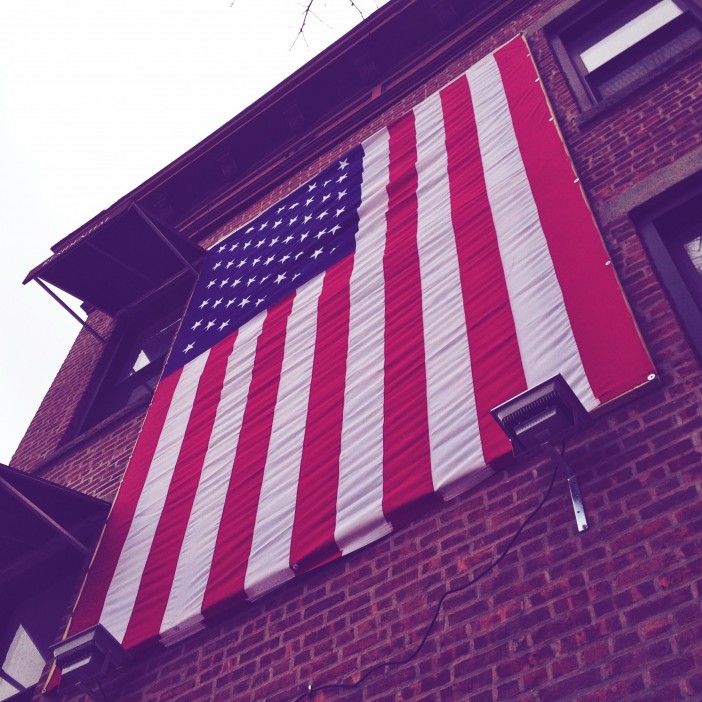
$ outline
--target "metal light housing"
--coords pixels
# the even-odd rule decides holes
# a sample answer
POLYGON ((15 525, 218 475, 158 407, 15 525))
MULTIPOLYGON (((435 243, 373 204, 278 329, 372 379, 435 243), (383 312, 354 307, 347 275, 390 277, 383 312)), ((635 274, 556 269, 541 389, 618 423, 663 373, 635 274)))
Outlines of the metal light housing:
POLYGON ((545 443, 556 444, 575 432, 590 425, 591 421, 587 412, 571 388, 562 376, 559 374, 490 410, 492 415, 510 440, 514 455, 519 456, 541 449, 545 443))
POLYGON ((546 453, 556 465, 565 471, 577 525, 578 531, 583 532, 589 528, 577 478, 563 457, 563 450, 559 453, 554 447, 554 443, 558 443, 577 431, 587 427, 591 422, 589 415, 578 398, 563 377, 559 374, 519 395, 490 411, 492 415, 510 440, 515 457, 523 456, 540 451, 546 453))
POLYGON ((61 683, 67 685, 78 685, 98 679, 112 670, 124 664, 129 660, 129 656, 119 643, 114 638, 102 625, 97 625, 58 643, 51 649, 57 664, 61 669, 61 683))

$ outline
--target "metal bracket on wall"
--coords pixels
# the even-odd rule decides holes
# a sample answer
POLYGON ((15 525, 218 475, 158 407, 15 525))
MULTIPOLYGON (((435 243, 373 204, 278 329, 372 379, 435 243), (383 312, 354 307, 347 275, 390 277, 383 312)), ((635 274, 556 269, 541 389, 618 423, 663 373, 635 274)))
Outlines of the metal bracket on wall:
POLYGON ((87 546, 74 537, 70 532, 57 522, 4 478, 0 476, 0 489, 4 489, 7 493, 23 505, 64 540, 85 556, 89 555, 90 551, 87 546))
POLYGON ((180 261, 193 275, 196 279, 199 274, 198 270, 188 261, 168 239, 161 230, 151 219, 137 203, 133 203, 132 207, 148 226, 159 238, 164 244, 180 261))
POLYGON ((541 445, 545 452, 549 455, 556 465, 564 469, 566 474, 577 525, 580 532, 584 532, 589 528, 578 482, 574 472, 562 456, 548 441, 541 445))
POLYGON ((105 344, 107 340, 103 337, 88 324, 73 310, 47 285, 40 279, 37 277, 34 279, 42 289, 43 289, 53 298, 66 310, 87 330, 95 337, 105 344))

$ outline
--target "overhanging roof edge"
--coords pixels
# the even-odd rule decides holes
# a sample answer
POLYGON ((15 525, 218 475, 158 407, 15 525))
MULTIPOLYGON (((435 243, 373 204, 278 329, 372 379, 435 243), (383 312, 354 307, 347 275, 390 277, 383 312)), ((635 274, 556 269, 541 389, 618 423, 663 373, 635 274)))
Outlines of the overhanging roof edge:
MULTIPOLYGON (((293 94, 335 63, 348 57, 356 50, 371 42, 372 38, 387 25, 419 6, 433 4, 424 0, 396 0, 380 8, 332 44, 231 119, 109 207, 91 219, 84 225, 59 241, 54 248, 55 254, 31 270, 24 280, 24 284, 35 278, 52 265, 55 260, 96 229, 102 226, 132 204, 137 204, 155 193, 188 167, 215 149, 253 120, 258 115, 268 111, 283 103, 293 94)), ((511 0, 506 4, 519 6, 527 4, 528 0, 511 0)), ((460 21, 464 24, 469 18, 463 17, 460 21)))
POLYGON ((78 500, 97 509, 102 508, 109 509, 110 505, 108 501, 87 494, 71 488, 66 487, 16 468, 0 463, 0 476, 5 478, 12 483, 24 483, 41 486, 45 489, 54 492, 58 494, 70 496, 70 499, 78 500))
POLYGON ((35 280, 55 296, 52 290, 45 287, 47 283, 95 307, 113 315, 152 289, 157 289, 177 273, 197 274, 196 266, 206 253, 199 244, 143 210, 138 204, 130 202, 105 216, 100 222, 87 229, 48 259, 37 266, 25 277, 23 284, 35 280), (90 274, 82 275, 81 270, 90 274))
POLYGON ((387 4, 379 9, 316 56, 217 129, 113 204, 93 217, 85 224, 64 237, 53 246, 54 254, 32 269, 23 280, 23 285, 39 276, 54 261, 78 243, 118 215, 182 169, 183 165, 192 161, 213 148, 233 131, 238 129, 255 115, 270 108, 275 104, 285 99, 287 95, 325 67, 329 55, 347 53, 397 15, 416 4, 420 0, 405 0, 405 2, 387 4))

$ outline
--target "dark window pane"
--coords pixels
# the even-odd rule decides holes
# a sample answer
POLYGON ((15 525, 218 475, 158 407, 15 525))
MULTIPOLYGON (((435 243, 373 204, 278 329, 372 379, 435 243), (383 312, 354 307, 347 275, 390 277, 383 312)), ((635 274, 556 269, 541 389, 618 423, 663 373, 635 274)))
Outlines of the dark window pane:
POLYGON ((34 686, 39 680, 45 664, 44 658, 27 630, 20 624, 15 630, 4 657, 2 664, 2 670, 5 674, 5 679, 0 679, 0 700, 8 699, 20 690, 34 686), (10 680, 20 686, 10 683, 10 680))
POLYGON ((684 249, 692 264, 695 269, 702 278, 702 235, 699 236, 684 243, 684 249))
POLYGON ((178 320, 173 320, 146 330, 134 336, 126 365, 121 377, 126 378, 138 372, 150 364, 164 361, 177 328, 178 320))
MULTIPOLYGON (((0 669, 5 675, 0 677, 0 701, 23 702, 32 698, 35 685, 39 682, 44 670, 45 660, 50 657, 49 648, 57 636, 64 609, 75 586, 72 576, 59 578, 54 572, 54 577, 47 579, 48 584, 38 583, 34 580, 18 584, 9 591, 4 591, 0 603, 0 669), (21 688, 26 688, 26 692, 20 692, 21 688)), ((71 571, 75 564, 71 564, 67 571, 71 571)))
POLYGON ((648 212, 644 211, 637 217, 641 234, 655 268, 669 296, 684 329, 698 357, 702 361, 702 181, 699 177, 670 195, 668 199, 653 205, 648 212))

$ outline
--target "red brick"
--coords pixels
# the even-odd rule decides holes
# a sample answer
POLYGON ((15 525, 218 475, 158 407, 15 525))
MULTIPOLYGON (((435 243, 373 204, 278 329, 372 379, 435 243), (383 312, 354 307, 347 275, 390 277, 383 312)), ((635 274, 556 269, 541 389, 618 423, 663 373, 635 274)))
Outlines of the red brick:
POLYGON ((582 691, 599 684, 601 681, 601 676, 598 668, 593 668, 586 671, 562 680, 557 683, 549 685, 542 689, 539 694, 539 700, 545 702, 561 702, 564 700, 577 700, 582 693, 582 691))

